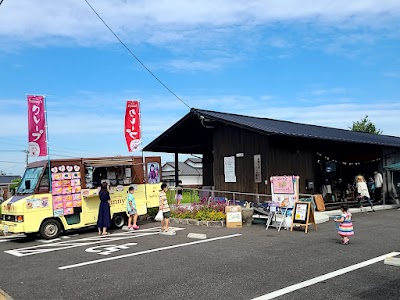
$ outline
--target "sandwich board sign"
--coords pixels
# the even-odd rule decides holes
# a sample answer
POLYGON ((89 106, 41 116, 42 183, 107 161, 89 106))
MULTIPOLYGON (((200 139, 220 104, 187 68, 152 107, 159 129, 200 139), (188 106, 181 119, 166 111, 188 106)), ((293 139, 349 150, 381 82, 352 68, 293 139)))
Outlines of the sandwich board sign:
POLYGON ((305 227, 305 233, 309 232, 308 231, 308 228, 310 224, 314 224, 315 231, 316 230, 317 230, 314 213, 314 209, 311 202, 299 202, 295 201, 294 206, 292 214, 292 220, 291 229, 289 230, 293 231, 293 227, 297 226, 298 227, 305 227))
POLYGON ((238 228, 242 227, 242 219, 241 206, 236 205, 234 206, 227 206, 225 207, 226 219, 226 227, 229 228, 238 228))

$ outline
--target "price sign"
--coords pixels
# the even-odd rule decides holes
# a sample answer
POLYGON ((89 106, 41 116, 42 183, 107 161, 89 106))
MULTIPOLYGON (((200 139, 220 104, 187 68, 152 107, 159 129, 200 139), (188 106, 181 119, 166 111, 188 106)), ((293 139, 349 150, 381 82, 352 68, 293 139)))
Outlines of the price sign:
POLYGON ((231 213, 227 213, 227 222, 241 222, 242 220, 241 216, 241 212, 229 212, 231 213))
POLYGON ((226 217, 226 227, 229 228, 233 228, 242 227, 242 217, 241 206, 227 206, 225 207, 226 217))

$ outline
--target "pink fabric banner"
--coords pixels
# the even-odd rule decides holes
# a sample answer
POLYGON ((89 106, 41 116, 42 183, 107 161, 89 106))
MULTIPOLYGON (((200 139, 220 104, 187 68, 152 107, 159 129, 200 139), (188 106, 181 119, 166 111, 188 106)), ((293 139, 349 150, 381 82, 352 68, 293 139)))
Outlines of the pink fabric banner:
POLYGON ((294 189, 293 176, 273 176, 272 178, 273 190, 274 194, 292 194, 294 193, 294 189))
POLYGON ((128 100, 126 105, 125 124, 125 137, 129 153, 140 149, 141 144, 142 140, 141 139, 140 116, 140 106, 138 100, 128 100))
POLYGON ((45 107, 44 102, 45 100, 43 96, 39 96, 27 95, 28 105, 28 128, 29 156, 46 156, 47 154, 46 126, 45 113, 45 107))

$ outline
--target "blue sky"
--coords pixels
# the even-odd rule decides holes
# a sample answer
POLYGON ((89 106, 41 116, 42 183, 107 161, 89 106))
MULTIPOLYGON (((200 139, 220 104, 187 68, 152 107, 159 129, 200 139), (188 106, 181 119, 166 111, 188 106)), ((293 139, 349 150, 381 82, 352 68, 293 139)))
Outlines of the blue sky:
MULTIPOLYGON (((142 62, 191 107, 292 121, 346 129, 366 115, 386 134, 400 136, 399 118, 400 114, 400 2, 380 0, 346 1, 298 1, 216 0, 209 4, 199 0, 164 0, 156 1, 90 0, 91 4, 142 62)), ((90 9, 84 0, 53 1, 49 0, 4 0, 0 8, 0 170, 12 174, 22 174, 24 167, 25 154, 21 151, 27 149, 27 115, 26 94, 47 94, 50 152, 53 157, 70 156, 74 157, 128 155, 123 133, 125 101, 131 99, 141 99, 143 140, 145 146, 190 110, 166 90, 133 59, 90 9)), ((173 160, 173 155, 163 155, 163 162, 173 160)))

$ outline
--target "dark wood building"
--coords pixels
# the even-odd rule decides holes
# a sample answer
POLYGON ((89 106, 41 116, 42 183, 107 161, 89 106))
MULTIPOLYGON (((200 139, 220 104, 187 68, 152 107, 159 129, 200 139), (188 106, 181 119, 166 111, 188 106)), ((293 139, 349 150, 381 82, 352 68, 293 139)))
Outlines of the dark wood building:
MULTIPOLYGON (((192 109, 189 113, 144 148, 145 151, 203 155, 203 185, 212 186, 217 190, 221 190, 253 193, 270 194, 269 177, 275 175, 300 175, 300 193, 320 193, 323 185, 327 182, 334 186, 339 178, 348 183, 353 184, 354 176, 358 174, 363 174, 368 178, 376 169, 382 173, 390 155, 390 163, 400 162, 400 137, 380 135, 326 127, 255 117, 196 109, 192 109), (234 157, 235 182, 226 182, 224 162, 225 157, 234 157), (257 164, 261 165, 259 170, 257 164)), ((398 184, 393 185, 394 190, 398 184)))

